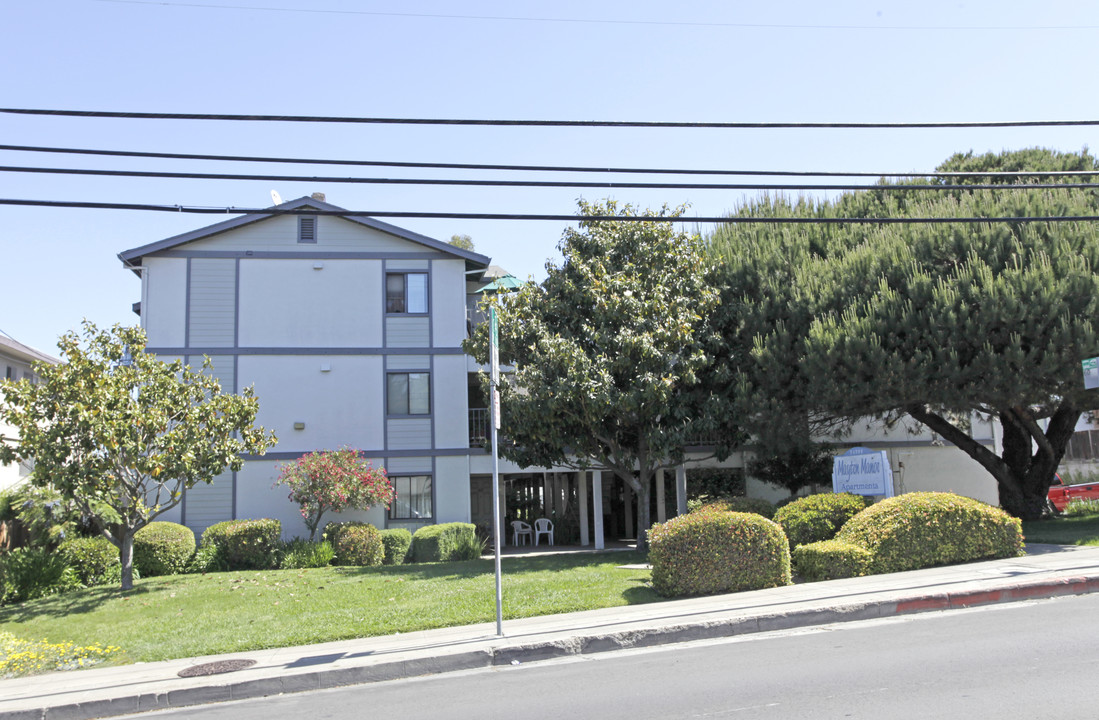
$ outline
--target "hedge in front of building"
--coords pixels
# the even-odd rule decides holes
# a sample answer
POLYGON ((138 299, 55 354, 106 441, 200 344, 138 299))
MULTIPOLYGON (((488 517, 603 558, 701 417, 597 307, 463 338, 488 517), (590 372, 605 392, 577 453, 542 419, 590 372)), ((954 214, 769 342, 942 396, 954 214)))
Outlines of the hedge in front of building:
POLYGON ((726 512, 711 508, 687 514, 654 526, 649 532, 649 559, 652 566, 653 588, 661 595, 669 597, 714 594, 787 585, 791 583, 791 566, 789 544, 780 526, 756 513, 726 512))
POLYGON ((702 505, 693 511, 694 513, 712 511, 750 513, 758 514, 768 519, 772 518, 775 512, 775 504, 763 499, 738 496, 721 498, 702 505))
POLYGON ((329 523, 324 529, 324 539, 330 542, 335 553, 334 564, 339 565, 370 566, 382 565, 385 553, 381 532, 372 524, 356 521, 329 523))
POLYGON ((413 563, 470 560, 480 558, 483 546, 476 534, 476 525, 456 522, 423 526, 413 534, 411 554, 413 563))
POLYGON ((143 577, 178 574, 184 572, 196 549, 195 537, 193 531, 183 525, 170 522, 158 521, 147 524, 135 533, 133 545, 133 564, 143 577))
POLYGON ((1023 538, 1020 520, 999 509, 973 499, 951 493, 917 492, 889 498, 867 508, 845 524, 834 539, 862 547, 870 552, 873 558, 870 569, 872 574, 895 572, 970 561, 1018 556, 1023 554, 1023 538))
POLYGON ((834 538, 845 523, 867 507, 869 503, 867 498, 849 493, 820 493, 798 499, 778 509, 773 516, 774 521, 781 525, 790 542, 791 548, 834 538))
POLYGON ((221 522, 207 528, 202 535, 201 548, 216 547, 218 556, 215 563, 227 570, 272 569, 277 566, 281 534, 281 522, 276 519, 258 519, 250 520, 241 519, 221 522))
POLYGON ((862 576, 869 574, 873 556, 870 551, 857 545, 836 540, 824 540, 796 546, 792 552, 791 558, 794 571, 803 580, 811 582, 862 576))

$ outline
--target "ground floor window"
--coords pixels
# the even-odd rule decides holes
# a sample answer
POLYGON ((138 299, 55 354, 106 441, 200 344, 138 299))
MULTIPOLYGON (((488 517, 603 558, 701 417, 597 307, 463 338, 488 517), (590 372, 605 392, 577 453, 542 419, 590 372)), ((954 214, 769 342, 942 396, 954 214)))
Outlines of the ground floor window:
POLYGON ((396 498, 390 506, 389 518, 397 520, 412 519, 431 519, 433 515, 432 510, 432 478, 427 475, 418 475, 414 476, 389 476, 396 491, 396 498))

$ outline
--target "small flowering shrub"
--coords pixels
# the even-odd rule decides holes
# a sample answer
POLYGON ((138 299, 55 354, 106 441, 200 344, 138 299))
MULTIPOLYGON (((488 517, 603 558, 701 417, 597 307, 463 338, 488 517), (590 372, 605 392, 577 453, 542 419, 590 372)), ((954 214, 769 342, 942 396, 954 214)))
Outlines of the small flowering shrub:
POLYGON ((281 535, 281 523, 276 519, 257 519, 255 520, 231 520, 212 525, 203 532, 201 543, 202 547, 216 547, 218 560, 225 570, 274 569, 278 563, 278 552, 281 535))
POLYGON ((303 455, 295 462, 280 466, 280 475, 276 483, 290 487, 289 498, 300 506, 302 518, 310 532, 309 540, 314 540, 322 517, 327 511, 340 512, 348 509, 365 510, 376 505, 388 507, 394 496, 394 490, 383 468, 373 468, 370 462, 364 459, 361 452, 348 448, 332 451, 320 451, 303 455))
POLYGON ((71 567, 62 555, 42 548, 22 547, 0 556, 0 604, 11 602, 21 602, 78 589, 83 586, 76 570, 71 567))
POLYGON ((720 498, 702 505, 691 512, 697 512, 715 510, 725 512, 737 512, 758 514, 768 519, 772 518, 775 512, 774 504, 766 500, 741 496, 720 498))
POLYGON ((20 677, 47 672, 82 668, 91 666, 121 652, 121 647, 96 644, 81 647, 68 642, 52 644, 45 641, 34 641, 22 640, 7 632, 0 632, 0 679, 20 677))
POLYGON ((869 574, 873 556, 868 550, 859 546, 835 540, 824 540, 816 542, 798 545, 792 552, 792 564, 795 573, 805 580, 811 582, 861 576, 869 574))
POLYGON ((789 544, 779 525, 755 513, 724 512, 717 509, 704 509, 653 526, 649 534, 649 559, 652 566, 653 587, 659 594, 669 597, 723 593, 787 585, 791 583, 791 570, 789 544))
POLYGON ((851 518, 866 508, 869 503, 864 497, 848 493, 821 493, 798 499, 778 509, 772 519, 783 527, 792 548, 805 544, 832 539, 844 524, 851 518))
POLYGON ((325 567, 331 564, 335 557, 335 553, 331 544, 327 541, 313 542, 299 537, 281 545, 279 567, 281 569, 297 569, 325 567))
POLYGON ((393 528, 380 531, 384 549, 384 556, 383 565, 398 565, 407 562, 412 542, 412 533, 405 528, 393 528))
POLYGON ((481 555, 483 547, 481 540, 477 537, 475 524, 458 522, 423 526, 413 534, 411 555, 414 562, 445 562, 478 559, 481 555))
POLYGON ((917 492, 886 499, 866 509, 847 522, 836 536, 836 540, 864 547, 873 555, 870 572, 878 574, 984 559, 1011 557, 1023 554, 1023 539, 1020 520, 999 509, 970 498, 950 493, 917 492))
POLYGON ((194 533, 186 526, 169 522, 152 522, 137 531, 134 537, 133 556, 133 563, 143 577, 178 574, 185 571, 196 549, 194 533))
POLYGON ((58 552, 74 570, 84 586, 93 586, 119 583, 121 579, 121 567, 119 549, 103 536, 72 538, 61 543, 58 552))
POLYGON ((370 566, 382 565, 384 558, 384 547, 380 531, 372 525, 367 523, 348 521, 349 522, 331 523, 325 528, 324 537, 331 544, 335 554, 335 565, 370 566))

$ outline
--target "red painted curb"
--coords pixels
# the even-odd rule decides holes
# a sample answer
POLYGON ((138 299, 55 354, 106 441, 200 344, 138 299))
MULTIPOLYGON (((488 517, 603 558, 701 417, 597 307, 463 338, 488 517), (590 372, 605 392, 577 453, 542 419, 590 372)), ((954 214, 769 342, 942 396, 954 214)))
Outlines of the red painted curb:
POLYGON ((1072 577, 1021 584, 996 590, 982 591, 972 591, 926 596, 898 602, 894 610, 898 614, 977 606, 1019 600, 1036 599, 1069 595, 1076 595, 1099 591, 1099 577, 1072 577))

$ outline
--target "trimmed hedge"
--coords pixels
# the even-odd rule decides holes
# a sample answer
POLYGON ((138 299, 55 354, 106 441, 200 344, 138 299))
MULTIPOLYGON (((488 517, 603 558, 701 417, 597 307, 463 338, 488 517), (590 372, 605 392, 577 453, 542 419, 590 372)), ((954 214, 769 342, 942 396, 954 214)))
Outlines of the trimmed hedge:
POLYGON ((774 504, 764 499, 743 497, 725 497, 703 505, 693 512, 719 511, 724 512, 755 513, 771 520, 776 510, 774 504))
POLYGON ((119 549, 103 536, 73 538, 63 542, 57 549, 68 565, 75 570, 83 584, 90 587, 121 582, 121 566, 119 549))
POLYGON ((887 573, 985 559, 1012 557, 1023 554, 1023 539, 1020 520, 999 509, 970 498, 950 493, 917 492, 886 499, 868 508, 848 521, 836 536, 836 540, 861 546, 871 552, 873 558, 870 569, 871 573, 887 573))
POLYGON ((405 528, 393 528, 380 531, 384 550, 384 556, 383 565, 398 565, 407 562, 412 542, 412 533, 405 528))
POLYGON ((134 535, 133 556, 133 563, 143 577, 178 574, 185 571, 196 549, 194 532, 182 525, 169 522, 152 522, 138 530, 134 535))
POLYGON ((372 566, 381 565, 384 559, 384 548, 380 531, 371 524, 355 521, 329 523, 325 528, 323 538, 330 543, 335 554, 334 565, 372 566))
POLYGON ((281 523, 276 519, 265 519, 245 520, 228 520, 208 527, 202 534, 201 547, 216 547, 218 558, 226 570, 266 569, 274 569, 278 562, 278 552, 281 535, 281 523))
POLYGON ((429 562, 471 560, 480 558, 483 547, 476 533, 475 524, 454 522, 421 527, 412 536, 412 561, 418 563, 429 562))
POLYGON ((792 563, 794 571, 803 579, 809 582, 862 576, 870 573, 873 556, 869 550, 853 544, 836 540, 825 540, 797 546, 792 552, 792 563))
POLYGON ((789 544, 779 525, 755 513, 725 512, 712 508, 677 517, 665 523, 654 525, 649 532, 649 559, 652 566, 653 588, 661 595, 669 597, 712 594, 764 588, 791 584, 791 570, 789 544))
POLYGON ((776 510, 773 520, 782 526, 792 549, 801 545, 833 539, 845 523, 868 506, 868 500, 864 497, 848 493, 822 493, 800 498, 776 510))

